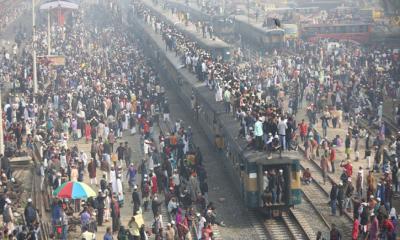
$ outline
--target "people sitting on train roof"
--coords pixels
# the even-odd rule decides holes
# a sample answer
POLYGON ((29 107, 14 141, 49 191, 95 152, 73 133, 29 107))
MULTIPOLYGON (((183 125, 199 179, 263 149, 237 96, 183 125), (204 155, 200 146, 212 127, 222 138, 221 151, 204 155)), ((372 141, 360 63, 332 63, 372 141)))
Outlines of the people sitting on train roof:
POLYGON ((281 146, 280 142, 279 137, 280 136, 276 135, 272 138, 272 134, 270 132, 269 138, 267 142, 267 151, 269 154, 267 159, 271 159, 272 157, 272 152, 276 152, 281 150, 281 146))
POLYGON ((303 171, 302 181, 303 183, 308 185, 309 184, 312 182, 312 178, 313 179, 309 168, 306 168, 304 172, 303 171))
POLYGON ((255 143, 253 129, 254 128, 250 127, 248 132, 246 136, 247 147, 246 145, 245 149, 249 148, 249 147, 253 149, 254 147, 255 149, 255 143))

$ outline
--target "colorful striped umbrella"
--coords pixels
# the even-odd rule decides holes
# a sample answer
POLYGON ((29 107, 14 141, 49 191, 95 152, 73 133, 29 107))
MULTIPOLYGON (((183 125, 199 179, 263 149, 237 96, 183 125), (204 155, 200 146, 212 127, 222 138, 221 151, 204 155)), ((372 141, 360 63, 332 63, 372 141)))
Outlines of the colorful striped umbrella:
POLYGON ((95 191, 89 186, 87 184, 80 182, 76 182, 70 181, 64 183, 58 187, 58 188, 53 191, 53 196, 66 199, 86 199, 90 197, 95 197, 96 195, 95 191))

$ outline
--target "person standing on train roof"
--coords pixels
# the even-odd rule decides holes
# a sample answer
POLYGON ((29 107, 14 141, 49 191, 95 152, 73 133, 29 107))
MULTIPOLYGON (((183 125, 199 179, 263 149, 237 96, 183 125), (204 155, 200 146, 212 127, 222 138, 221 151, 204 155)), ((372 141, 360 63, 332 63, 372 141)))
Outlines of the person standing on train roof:
POLYGON ((226 87, 223 95, 224 101, 225 111, 226 113, 230 113, 230 105, 231 93, 229 87, 226 87))
POLYGON ((259 117, 254 126, 254 132, 256 144, 256 148, 257 150, 262 151, 263 149, 263 143, 262 139, 264 134, 263 131, 263 124, 261 118, 259 117))
POLYGON ((281 148, 282 146, 283 150, 286 150, 286 129, 288 128, 286 123, 286 119, 283 118, 285 117, 281 117, 277 126, 278 128, 278 132, 280 140, 281 148))

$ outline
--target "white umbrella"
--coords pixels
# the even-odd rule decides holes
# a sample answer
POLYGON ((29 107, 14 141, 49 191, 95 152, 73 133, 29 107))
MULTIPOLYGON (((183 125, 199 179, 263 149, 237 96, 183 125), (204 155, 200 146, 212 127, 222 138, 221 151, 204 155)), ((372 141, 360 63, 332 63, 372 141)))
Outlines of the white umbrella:
POLYGON ((70 10, 78 9, 78 4, 70 2, 64 1, 53 1, 41 5, 40 8, 42 10, 46 10, 59 8, 64 9, 72 9, 70 10))

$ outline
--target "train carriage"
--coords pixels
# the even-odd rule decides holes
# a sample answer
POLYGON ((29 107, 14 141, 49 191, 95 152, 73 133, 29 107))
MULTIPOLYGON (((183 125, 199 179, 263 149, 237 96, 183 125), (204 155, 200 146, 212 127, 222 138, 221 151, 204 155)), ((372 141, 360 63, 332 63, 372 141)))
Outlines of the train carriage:
POLYGON ((167 3, 169 7, 175 8, 179 11, 182 11, 189 14, 189 20, 196 22, 200 21, 201 22, 207 22, 212 23, 215 31, 219 36, 228 37, 232 37, 234 34, 234 22, 232 18, 228 16, 221 15, 215 14, 211 15, 200 9, 194 6, 185 4, 184 3, 171 0, 168 0, 167 3))
POLYGON ((171 25, 173 25, 183 34, 194 42, 195 42, 203 49, 210 53, 215 59, 220 58, 228 61, 231 57, 231 52, 232 46, 217 37, 213 37, 212 39, 208 38, 203 38, 200 33, 199 33, 192 27, 185 26, 184 24, 176 23, 171 17, 165 16, 161 10, 154 6, 153 6, 146 2, 142 3, 155 15, 159 18, 171 25))
POLYGON ((266 28, 257 25, 249 24, 247 20, 247 17, 243 16, 235 16, 235 32, 241 35, 242 40, 248 44, 254 46, 262 51, 266 51, 275 49, 279 49, 283 47, 285 43, 285 33, 283 29, 279 28, 266 28))

